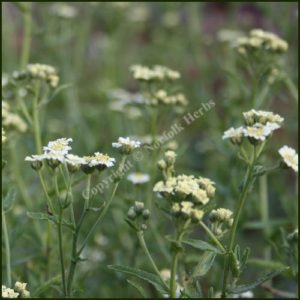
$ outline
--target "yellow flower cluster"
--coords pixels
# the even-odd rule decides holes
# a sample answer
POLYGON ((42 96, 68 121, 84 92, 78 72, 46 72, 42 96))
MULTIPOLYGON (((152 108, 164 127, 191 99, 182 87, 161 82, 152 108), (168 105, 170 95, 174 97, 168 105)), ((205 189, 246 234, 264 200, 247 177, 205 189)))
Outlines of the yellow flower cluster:
POLYGON ((271 53, 285 53, 288 49, 288 43, 280 38, 274 33, 264 31, 260 29, 255 29, 250 31, 249 36, 245 37, 241 37, 237 39, 236 46, 240 54, 242 54, 257 50, 265 51, 271 53))

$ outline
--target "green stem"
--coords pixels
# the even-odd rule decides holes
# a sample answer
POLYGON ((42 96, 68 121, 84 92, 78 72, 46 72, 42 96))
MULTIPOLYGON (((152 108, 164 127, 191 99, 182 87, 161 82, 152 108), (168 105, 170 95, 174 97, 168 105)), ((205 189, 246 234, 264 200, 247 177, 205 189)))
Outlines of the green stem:
POLYGON ((37 155, 42 153, 42 147, 41 136, 39 120, 39 109, 38 104, 39 98, 40 86, 38 82, 35 89, 35 96, 33 100, 33 118, 32 116, 33 122, 34 137, 35 141, 37 155))
POLYGON ((11 277, 11 264, 10 251, 9 238, 8 233, 6 220, 5 213, 3 207, 3 203, 2 205, 2 226, 4 238, 5 250, 6 260, 5 258, 6 266, 6 274, 7 284, 10 289, 11 286, 11 282, 12 284, 11 277))
POLYGON ((24 30, 23 44, 20 63, 21 69, 25 68, 29 61, 30 53, 31 40, 32 26, 32 19, 31 8, 32 4, 30 2, 26 3, 26 9, 23 10, 24 30))
MULTIPOLYGON (((174 254, 173 254, 171 270, 170 287, 170 298, 176 298, 176 286, 177 288, 176 282, 176 278, 178 262, 180 251, 178 248, 174 249, 174 254)), ((188 219, 184 224, 181 230, 176 229, 176 243, 180 245, 187 228, 190 224, 190 219, 188 219)))
POLYGON ((221 251, 225 253, 226 251, 226 249, 224 247, 212 231, 201 221, 199 222, 201 223, 199 223, 207 233, 210 237, 220 249, 221 251))
POLYGON ((168 286, 163 279, 149 251, 145 242, 144 238, 143 231, 137 231, 137 236, 140 244, 143 250, 152 266, 156 274, 157 274, 165 288, 168 290, 169 288, 168 286))
POLYGON ((63 234, 62 229, 63 213, 63 209, 61 201, 58 186, 57 177, 57 173, 55 170, 54 177, 54 182, 57 200, 59 205, 59 220, 57 225, 57 229, 59 245, 59 251, 61 268, 62 280, 62 284, 63 290, 65 297, 67 294, 66 284, 65 271, 64 255, 63 246, 63 234))
POLYGON ((251 183, 253 175, 253 171, 254 167, 257 157, 256 150, 256 146, 254 146, 253 156, 251 165, 248 168, 246 173, 245 180, 243 185, 243 189, 240 195, 238 202, 238 206, 235 215, 232 227, 230 233, 229 245, 228 247, 226 256, 225 261, 225 265, 223 277, 222 293, 221 297, 226 299, 227 280, 229 273, 230 262, 229 261, 229 256, 233 249, 234 244, 236 235, 238 222, 246 200, 247 196, 251 183))
POLYGON ((48 193, 47 190, 48 190, 46 185, 42 174, 41 171, 38 171, 39 176, 40 180, 44 193, 45 194, 48 206, 51 210, 51 213, 55 214, 55 211, 51 198, 50 198, 48 193))

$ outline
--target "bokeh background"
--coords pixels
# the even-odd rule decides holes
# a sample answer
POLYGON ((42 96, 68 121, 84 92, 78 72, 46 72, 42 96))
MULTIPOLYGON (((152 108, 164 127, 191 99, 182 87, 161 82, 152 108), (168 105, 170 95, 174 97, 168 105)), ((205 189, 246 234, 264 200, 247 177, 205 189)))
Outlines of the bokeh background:
MULTIPOLYGON (((217 182, 216 202, 223 207, 234 209, 237 189, 244 172, 243 164, 237 159, 235 148, 222 140, 223 131, 232 126, 238 126, 242 121, 242 112, 252 108, 249 98, 251 83, 244 79, 236 58, 237 54, 230 45, 230 41, 254 28, 259 28, 276 33, 289 43, 289 50, 283 57, 282 66, 290 81, 277 80, 268 93, 265 109, 278 113, 285 118, 284 127, 278 131, 268 146, 266 164, 272 165, 278 158, 277 150, 282 145, 286 144, 298 149, 298 105, 292 90, 298 85, 298 4, 294 2, 246 2, 242 3, 194 2, 109 2, 76 2, 32 3, 33 26, 30 61, 52 65, 59 70, 60 84, 65 86, 47 106, 42 115, 42 138, 44 144, 59 137, 73 137, 73 151, 81 155, 94 152, 98 150, 112 154, 111 143, 121 136, 149 134, 149 122, 139 107, 131 113, 111 110, 111 91, 121 88, 131 92, 138 92, 138 85, 133 79, 129 69, 132 64, 162 64, 179 71, 182 75, 181 84, 189 102, 186 112, 192 112, 200 108, 202 103, 214 101, 215 107, 195 121, 175 138, 179 145, 177 170, 189 174, 200 174, 217 182)), ((255 278, 266 270, 257 259, 264 259, 267 251, 270 260, 283 263, 284 259, 274 250, 281 241, 281 228, 290 233, 297 225, 297 178, 292 171, 274 173, 268 177, 268 196, 271 224, 271 233, 266 239, 261 217, 259 189, 255 188, 251 194, 241 224, 239 239, 243 246, 250 246, 252 262, 245 276, 245 281, 255 278)), ((82 265, 77 280, 79 290, 84 290, 85 297, 135 297, 136 293, 123 277, 107 269, 107 265, 117 263, 129 265, 129 260, 126 254, 135 246, 131 231, 124 225, 121 232, 117 232, 109 214, 87 251, 88 261, 82 265), (120 234, 124 240, 117 239, 120 234)), ((32 221, 26 217, 27 206, 18 192, 14 207, 7 217, 10 229, 14 278, 28 281, 31 288, 36 290, 42 282, 38 266, 43 257, 32 233, 32 221)), ((23 35, 23 15, 14 3, 2 2, 2 84, 8 74, 19 69, 23 35)), ((24 162, 24 157, 34 152, 34 145, 30 132, 18 136, 14 145, 15 163, 26 184, 33 203, 31 209, 39 205, 38 194, 39 186, 35 175, 24 162)), ((132 197, 132 185, 124 183, 113 207, 121 225, 128 206, 120 204, 124 197, 132 197)), ((287 275, 274 280, 274 285, 280 289, 295 292, 297 281, 287 275)), ((222 267, 221 261, 203 281, 204 290, 214 284, 218 285, 222 267)), ((163 109, 159 117, 160 133, 168 129, 177 117, 163 109)), ((8 168, 3 175, 3 191, 10 184, 18 186, 12 172, 13 165, 8 162, 8 168)), ((151 252, 161 263, 160 268, 166 267, 153 239, 149 236, 151 252)), ((166 225, 162 223, 161 230, 162 235, 169 233, 166 225)), ((7 162, 11 160, 11 151, 4 149, 7 162)), ((136 170, 145 171, 142 162, 135 166, 136 170)), ((266 296, 264 289, 258 289, 257 296, 266 296)), ((148 268, 140 252, 137 259, 148 268)), ((160 216, 158 211, 153 220, 159 222, 160 216)), ((54 295, 56 290, 51 290, 48 295, 54 295)))

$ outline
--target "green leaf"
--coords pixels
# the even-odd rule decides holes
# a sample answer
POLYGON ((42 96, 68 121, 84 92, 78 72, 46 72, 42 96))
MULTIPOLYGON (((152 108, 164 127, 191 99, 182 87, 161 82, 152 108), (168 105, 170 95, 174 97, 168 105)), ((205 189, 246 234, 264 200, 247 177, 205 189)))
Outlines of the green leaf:
POLYGON ((192 275, 193 279, 198 278, 205 275, 209 271, 213 264, 214 260, 216 256, 216 253, 209 251, 205 251, 201 257, 200 258, 199 262, 195 268, 192 275))
POLYGON ((194 248, 205 251, 209 251, 213 252, 217 254, 223 254, 223 252, 221 250, 207 242, 201 240, 189 239, 185 239, 187 240, 183 240, 182 243, 186 244, 193 247, 194 248))
POLYGON ((162 283, 160 279, 157 275, 135 268, 128 267, 119 265, 109 265, 108 268, 109 268, 118 272, 119 272, 134 276, 141 279, 146 281, 151 284, 162 294, 168 293, 162 283))
POLYGON ((48 220, 56 224, 57 224, 57 221, 55 217, 53 216, 51 216, 45 213, 35 212, 27 212, 27 216, 30 218, 37 220, 48 220))
POLYGON ((15 189, 10 189, 7 193, 3 201, 3 208, 4 212, 6 212, 12 208, 14 202, 16 197, 16 193, 15 189))
POLYGON ((229 293, 238 294, 251 290, 255 288, 263 283, 268 280, 278 275, 290 268, 283 268, 283 269, 271 272, 258 279, 252 283, 243 285, 237 286, 229 290, 229 293))
POLYGON ((256 259, 249 259, 248 262, 249 264, 254 265, 258 267, 267 268, 274 270, 280 270, 287 266, 285 266, 285 265, 280 262, 270 260, 256 259))
POLYGON ((140 293, 143 298, 149 298, 146 295, 146 293, 143 287, 136 282, 131 280, 127 280, 127 282, 131 285, 136 289, 137 289, 139 293, 140 293))

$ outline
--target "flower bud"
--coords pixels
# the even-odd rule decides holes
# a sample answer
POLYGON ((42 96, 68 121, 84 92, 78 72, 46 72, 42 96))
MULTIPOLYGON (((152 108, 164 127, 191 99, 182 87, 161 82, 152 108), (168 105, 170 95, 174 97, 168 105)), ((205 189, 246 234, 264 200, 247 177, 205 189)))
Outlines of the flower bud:
POLYGON ((145 220, 149 219, 150 215, 150 211, 148 209, 144 209, 146 210, 143 210, 142 215, 143 219, 145 220))
POLYGON ((131 218, 129 219, 134 220, 136 217, 137 216, 135 211, 133 207, 130 207, 127 214, 128 218, 131 218))
POLYGON ((148 229, 146 228, 148 228, 146 224, 142 224, 141 227, 141 229, 144 231, 148 229))
POLYGON ((165 170, 167 166, 166 162, 163 160, 159 160, 157 164, 158 168, 161 170, 165 170))
POLYGON ((33 161, 32 163, 31 161, 31 166, 33 170, 38 171, 42 168, 43 164, 42 161, 33 161))
POLYGON ((144 204, 145 203, 136 201, 134 205, 134 209, 137 214, 141 214, 143 212, 144 208, 144 204))

